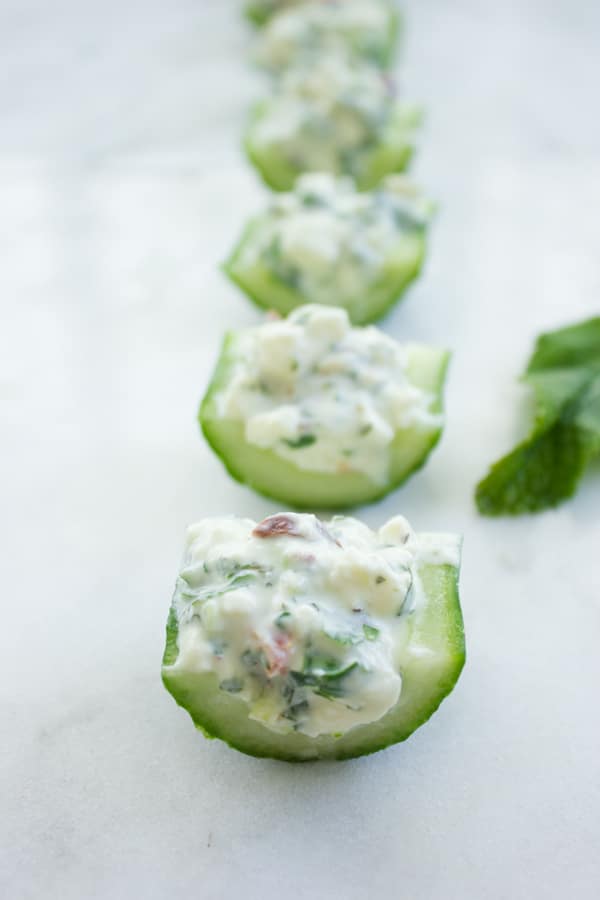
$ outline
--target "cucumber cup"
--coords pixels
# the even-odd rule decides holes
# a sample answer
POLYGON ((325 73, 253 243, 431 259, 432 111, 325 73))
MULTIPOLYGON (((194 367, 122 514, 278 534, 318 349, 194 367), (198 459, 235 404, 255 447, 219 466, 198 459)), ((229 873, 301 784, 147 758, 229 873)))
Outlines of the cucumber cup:
POLYGON ((397 516, 375 533, 354 519, 339 517, 325 524, 310 516, 283 512, 260 522, 226 518, 207 520, 189 528, 185 554, 168 621, 162 675, 165 687, 207 737, 215 737, 250 755, 293 761, 349 758, 371 753, 407 738, 431 716, 455 685, 465 662, 465 644, 458 590, 460 542, 454 535, 414 534, 403 518, 397 516))
POLYGON ((433 205, 425 200, 419 190, 403 176, 388 176, 376 190, 367 194, 357 192, 351 180, 324 174, 300 176, 292 193, 274 196, 267 211, 250 222, 224 267, 225 272, 258 306, 286 315, 304 302, 345 307, 353 324, 362 325, 379 319, 392 307, 420 272, 425 254, 427 228, 433 205))
POLYGON ((309 64, 300 65, 286 72, 271 97, 257 104, 252 112, 244 141, 247 154, 267 185, 277 191, 290 191, 299 175, 308 172, 325 172, 352 177, 360 190, 370 190, 388 174, 405 171, 413 155, 416 131, 422 115, 415 106, 397 102, 391 81, 377 68, 366 63, 358 63, 341 55, 333 54, 309 64))
POLYGON ((326 3, 315 2, 299 4, 288 4, 265 22, 265 26, 258 38, 255 59, 260 65, 278 75, 301 57, 314 60, 334 52, 343 52, 354 58, 367 61, 382 68, 389 67, 394 58, 399 28, 399 17, 394 5, 386 0, 330 0, 326 3))
POLYGON ((377 500, 391 491, 422 466, 443 431, 442 392, 448 358, 448 351, 417 344, 400 345, 373 327, 352 329, 345 310, 313 305, 298 308, 286 319, 226 335, 217 367, 201 406, 199 420, 206 439, 234 478, 263 494, 300 509, 342 509, 377 500))

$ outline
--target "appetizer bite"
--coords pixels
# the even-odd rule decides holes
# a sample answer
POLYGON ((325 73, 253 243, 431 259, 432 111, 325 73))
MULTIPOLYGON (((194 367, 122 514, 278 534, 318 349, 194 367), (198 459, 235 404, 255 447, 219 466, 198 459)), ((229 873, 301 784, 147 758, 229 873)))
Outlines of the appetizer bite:
POLYGON ((392 5, 384 0, 332 0, 326 3, 307 3, 279 13, 272 18, 261 33, 255 55, 257 63, 272 72, 281 72, 302 56, 312 59, 334 52, 345 52, 359 59, 365 59, 383 68, 391 63, 394 53, 398 28, 397 14, 392 5))
POLYGON ((375 532, 354 518, 337 517, 327 524, 308 514, 280 513, 261 522, 227 517, 204 520, 188 529, 186 547, 170 611, 162 670, 163 684, 206 736, 219 738, 245 753, 294 761, 349 758, 371 753, 403 740, 428 719, 454 687, 465 662, 465 645, 458 591, 460 539, 452 534, 415 534, 400 515, 375 532))
POLYGON ((301 65, 288 69, 279 81, 272 96, 255 106, 246 134, 245 145, 249 157, 267 184, 276 191, 291 190, 298 175, 307 172, 326 172, 353 176, 360 190, 367 190, 378 184, 385 175, 405 170, 413 155, 415 131, 421 117, 416 108, 398 102, 391 80, 373 65, 348 59, 345 55, 331 54, 316 60, 310 65, 301 65))
POLYGON ((442 391, 448 359, 447 351, 419 344, 400 345, 373 326, 352 328, 345 309, 308 304, 295 310, 286 318, 228 334, 198 417, 205 436, 233 477, 264 494, 298 508, 347 508, 381 498, 404 481, 412 472, 421 467, 442 433, 442 391))
POLYGON ((267 211, 250 222, 224 268, 227 273, 259 306, 286 314, 304 302, 344 307, 353 324, 359 325, 374 321, 386 313, 420 272, 425 253, 426 233, 433 206, 405 176, 390 175, 371 193, 359 193, 351 180, 323 173, 300 176, 292 192, 273 196, 267 211))

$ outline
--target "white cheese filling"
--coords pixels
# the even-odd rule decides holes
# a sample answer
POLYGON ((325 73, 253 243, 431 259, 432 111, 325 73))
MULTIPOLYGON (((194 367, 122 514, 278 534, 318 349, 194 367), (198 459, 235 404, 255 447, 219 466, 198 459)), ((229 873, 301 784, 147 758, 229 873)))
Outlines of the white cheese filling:
POLYGON ((325 525, 309 514, 281 513, 258 524, 249 519, 219 518, 205 520, 188 528, 187 543, 173 602, 178 625, 178 656, 173 668, 186 672, 216 674, 220 689, 247 702, 250 717, 276 732, 289 733, 295 731, 314 737, 323 734, 341 734, 360 724, 376 721, 397 703, 402 689, 401 665, 411 611, 423 601, 418 572, 424 546, 428 560, 434 546, 437 564, 458 565, 458 539, 447 535, 416 536, 404 518, 396 516, 376 532, 354 519, 340 516, 325 525))
POLYGON ((216 396, 217 410, 221 417, 243 422, 246 442, 270 450, 302 469, 328 473, 362 473, 375 483, 385 485, 389 477, 391 446, 397 432, 403 429, 439 427, 442 417, 432 412, 435 396, 412 384, 407 374, 410 345, 400 345, 373 326, 351 327, 346 309, 307 304, 297 308, 285 320, 273 321, 236 333, 229 379, 216 396))
POLYGON ((392 26, 392 18, 389 6, 382 0, 332 0, 326 3, 306 3, 296 8, 282 11, 273 17, 263 30, 258 45, 256 56, 259 63, 269 68, 280 69, 287 67, 303 54, 322 55, 332 51, 352 53, 369 59, 378 60, 384 57, 389 43, 392 26))
POLYGON ((274 149, 299 171, 324 171, 356 173, 365 151, 379 141, 396 108, 393 90, 389 81, 377 68, 366 63, 357 64, 341 54, 333 53, 305 65, 300 64, 287 70, 279 80, 277 88, 252 128, 252 144, 265 150, 274 149))
POLYGON ((278 279, 313 302, 348 306, 353 300, 363 300, 384 273, 384 268, 405 234, 421 233, 431 216, 432 206, 405 176, 389 175, 377 190, 367 193, 357 191, 351 179, 335 177, 326 173, 302 175, 297 181, 293 192, 275 196, 266 214, 259 220, 240 258, 241 265, 251 267, 258 263, 265 265, 278 279))

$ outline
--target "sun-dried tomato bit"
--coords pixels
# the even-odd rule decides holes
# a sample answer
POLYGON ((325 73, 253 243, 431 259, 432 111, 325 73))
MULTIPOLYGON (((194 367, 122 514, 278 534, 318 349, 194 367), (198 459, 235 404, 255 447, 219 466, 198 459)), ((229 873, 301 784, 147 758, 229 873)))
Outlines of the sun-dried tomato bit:
POLYGON ((285 514, 277 514, 268 517, 256 525, 252 532, 253 536, 264 538, 276 537, 283 535, 298 537, 303 537, 302 533, 299 529, 296 521, 293 516, 285 514))

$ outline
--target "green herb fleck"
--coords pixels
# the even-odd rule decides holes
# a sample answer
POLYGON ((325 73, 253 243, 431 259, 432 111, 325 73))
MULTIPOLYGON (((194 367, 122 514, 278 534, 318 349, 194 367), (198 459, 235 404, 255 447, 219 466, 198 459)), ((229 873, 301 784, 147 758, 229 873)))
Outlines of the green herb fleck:
POLYGON ((302 700, 288 706, 282 714, 284 718, 296 721, 300 715, 307 712, 309 708, 309 704, 307 700, 302 700))
POLYGON ((309 207, 322 207, 327 205, 324 199, 317 194, 311 193, 303 193, 302 196, 302 202, 304 206, 309 207))
POLYGON ((359 435, 364 436, 368 434, 372 431, 373 427, 373 425, 369 423, 362 426, 359 430, 359 435))
POLYGON ((302 448, 310 446, 315 443, 317 439, 315 435, 311 434, 302 434, 298 438, 290 439, 283 439, 283 442, 291 448, 295 449, 302 448))
POLYGON ((276 618, 274 623, 276 627, 280 629, 285 631, 287 626, 287 620, 291 618, 291 614, 288 610, 283 610, 276 618))
POLYGON ((376 586, 377 585, 381 584, 387 581, 385 577, 381 575, 377 575, 375 579, 376 586))
POLYGON ((487 515, 518 514, 537 511, 555 506, 574 494, 584 470, 592 458, 600 453, 600 316, 574 325, 541 335, 538 340, 523 379, 533 390, 536 406, 534 425, 530 436, 510 453, 494 464, 486 477, 476 487, 476 500, 479 511, 487 515))
POLYGON ((350 646, 360 642, 362 638, 358 634, 351 632, 337 632, 333 633, 324 631, 325 636, 335 643, 345 646, 350 646))
POLYGON ((217 586, 200 586, 193 588, 188 586, 180 590, 180 594, 181 598, 195 604, 202 603, 207 600, 223 596, 229 592, 237 590, 257 578, 255 572, 249 572, 240 572, 240 574, 235 575, 226 584, 217 586))
POLYGON ((263 674, 267 667, 268 663, 264 652, 250 649, 246 649, 241 656, 241 661, 246 668, 253 674, 263 674))
POLYGON ((380 633, 379 629, 373 626, 364 623, 363 628, 363 632, 367 640, 372 641, 376 640, 380 633))
POLYGON ((223 680, 219 685, 220 689, 229 693, 239 693, 243 688, 243 682, 238 678, 233 677, 228 679, 223 680))
POLYGON ((309 687, 314 693, 329 699, 336 699, 342 697, 346 693, 345 681, 348 675, 357 668, 358 662, 353 662, 344 667, 334 658, 317 655, 307 654, 305 661, 305 667, 302 672, 292 671, 290 675, 296 684, 300 686, 309 687))

